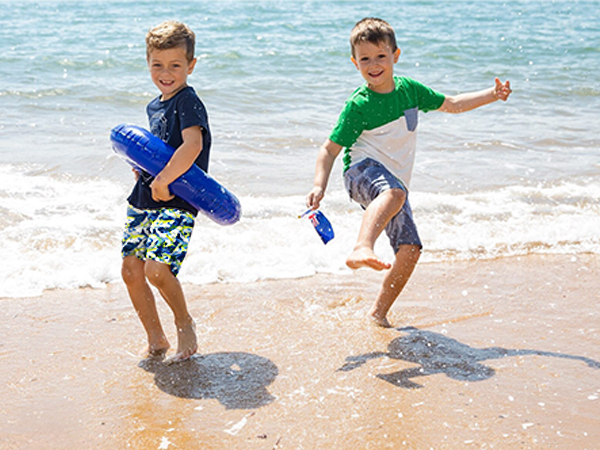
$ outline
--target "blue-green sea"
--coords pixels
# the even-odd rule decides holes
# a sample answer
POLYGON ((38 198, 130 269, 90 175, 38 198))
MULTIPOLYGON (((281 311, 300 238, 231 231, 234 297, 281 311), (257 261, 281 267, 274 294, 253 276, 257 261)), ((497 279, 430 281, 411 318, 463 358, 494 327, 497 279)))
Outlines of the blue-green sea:
MULTIPOLYGON (((0 1, 0 285, 0 297, 34 296, 49 288, 100 287, 119 280, 121 236, 127 197, 134 181, 130 170, 111 150, 109 134, 113 126, 125 122, 146 126, 145 106, 157 93, 146 68, 144 38, 148 28, 170 18, 185 22, 196 32, 198 65, 189 80, 207 106, 214 138, 210 174, 236 194, 242 203, 243 217, 235 226, 221 227, 200 215, 180 280, 191 283, 233 282, 275 278, 292 278, 346 271, 344 260, 354 243, 361 218, 361 209, 347 199, 341 180, 341 164, 336 164, 322 210, 332 222, 337 237, 324 247, 308 220, 296 217, 304 211, 304 197, 311 188, 318 146, 326 139, 347 97, 363 81, 350 60, 348 37, 353 24, 365 16, 383 17, 395 28, 402 53, 395 70, 448 95, 491 87, 495 77, 510 80, 514 91, 510 99, 459 116, 433 112, 421 115, 411 203, 425 247, 422 262, 504 257, 537 253, 600 254, 600 1, 533 0, 482 1, 175 1, 0 1)), ((388 260, 393 256, 384 236, 376 249, 388 260)))

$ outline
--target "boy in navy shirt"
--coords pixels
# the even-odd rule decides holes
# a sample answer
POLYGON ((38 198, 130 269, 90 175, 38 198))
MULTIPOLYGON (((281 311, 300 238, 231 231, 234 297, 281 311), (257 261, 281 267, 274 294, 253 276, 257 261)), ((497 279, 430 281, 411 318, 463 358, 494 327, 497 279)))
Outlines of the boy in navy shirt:
POLYGON ((147 62, 153 83, 157 86, 161 94, 147 105, 147 110, 151 132, 177 150, 161 172, 154 177, 143 171, 136 171, 136 183, 128 200, 127 220, 122 247, 122 276, 133 304, 147 334, 148 344, 148 356, 164 357, 170 346, 161 324, 150 285, 156 287, 174 314, 178 342, 175 354, 167 359, 167 364, 187 360, 198 350, 194 321, 188 311, 183 291, 177 277, 191 237, 197 210, 186 201, 170 193, 168 186, 194 164, 207 172, 211 142, 211 136, 206 109, 192 87, 187 85, 187 77, 193 72, 196 62, 194 55, 195 47, 195 35, 185 24, 167 21, 151 29, 146 36, 147 62))

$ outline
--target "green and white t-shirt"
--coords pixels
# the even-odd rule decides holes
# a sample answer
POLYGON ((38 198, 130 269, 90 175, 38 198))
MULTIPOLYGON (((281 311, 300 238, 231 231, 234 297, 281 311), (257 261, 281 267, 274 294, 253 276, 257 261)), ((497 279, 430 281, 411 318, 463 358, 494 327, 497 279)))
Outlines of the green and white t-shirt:
POLYGON ((366 84, 358 88, 347 101, 329 138, 332 141, 345 148, 343 160, 345 171, 352 165, 366 158, 372 158, 381 163, 408 187, 414 163, 416 144, 416 132, 419 111, 426 112, 440 108, 446 96, 412 79, 404 77, 394 77, 395 89, 391 93, 383 94, 377 93, 369 89, 366 84))

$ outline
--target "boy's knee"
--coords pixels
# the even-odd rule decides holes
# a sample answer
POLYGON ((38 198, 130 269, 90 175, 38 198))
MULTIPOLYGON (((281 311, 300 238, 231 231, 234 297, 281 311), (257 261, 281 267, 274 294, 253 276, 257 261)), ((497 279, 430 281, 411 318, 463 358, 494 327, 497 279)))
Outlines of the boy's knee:
POLYGON ((127 256, 123 259, 121 271, 121 276, 123 280, 127 285, 131 285, 144 280, 144 262, 136 257, 134 256, 127 256))
POLYGON ((403 205, 407 198, 406 191, 402 189, 398 188, 395 188, 388 191, 390 194, 395 203, 400 204, 398 205, 403 205))
POLYGON ((164 283, 166 279, 173 276, 170 267, 166 264, 151 260, 148 260, 145 265, 144 272, 147 279, 152 285, 156 287, 160 287, 164 283))
POLYGON ((380 194, 379 194, 378 198, 380 198, 389 204, 392 204, 396 206, 399 211, 404 204, 407 197, 406 193, 403 189, 399 188, 393 188, 384 191, 380 194))
POLYGON ((422 252, 422 250, 420 246, 413 246, 412 255, 412 259, 413 259, 415 264, 417 263, 421 256, 422 252))
POLYGON ((397 258, 401 259, 407 263, 416 264, 421 256, 422 250, 420 246, 416 245, 400 245, 400 246, 396 255, 397 258))
POLYGON ((422 254, 422 250, 420 246, 412 245, 410 245, 408 251, 408 257, 413 264, 416 264, 420 258, 421 254, 422 254))

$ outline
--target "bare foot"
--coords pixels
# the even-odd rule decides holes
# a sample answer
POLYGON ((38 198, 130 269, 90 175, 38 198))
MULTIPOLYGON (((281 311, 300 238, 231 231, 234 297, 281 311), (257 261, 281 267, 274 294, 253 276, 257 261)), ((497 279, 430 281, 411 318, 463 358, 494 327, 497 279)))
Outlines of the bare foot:
POLYGON ((158 348, 154 348, 148 347, 144 352, 144 358, 157 359, 163 359, 165 356, 170 346, 166 346, 168 347, 158 348))
POLYGON ((163 336, 156 339, 156 342, 149 343, 147 348, 143 352, 144 358, 150 358, 155 359, 153 358, 161 359, 165 357, 166 353, 169 349, 170 345, 166 337, 163 336))
POLYGON ((198 348, 196 332, 196 327, 193 319, 187 326, 177 327, 178 343, 177 353, 165 360, 165 364, 169 365, 175 363, 182 362, 187 360, 196 353, 198 348))
POLYGON ((370 314, 367 317, 371 322, 374 325, 384 328, 392 328, 391 324, 386 317, 381 318, 370 314))
POLYGON ((346 265, 352 269, 358 269, 363 267, 367 267, 379 271, 391 268, 391 264, 385 262, 378 258, 370 248, 364 247, 356 247, 354 250, 346 260, 346 265))

